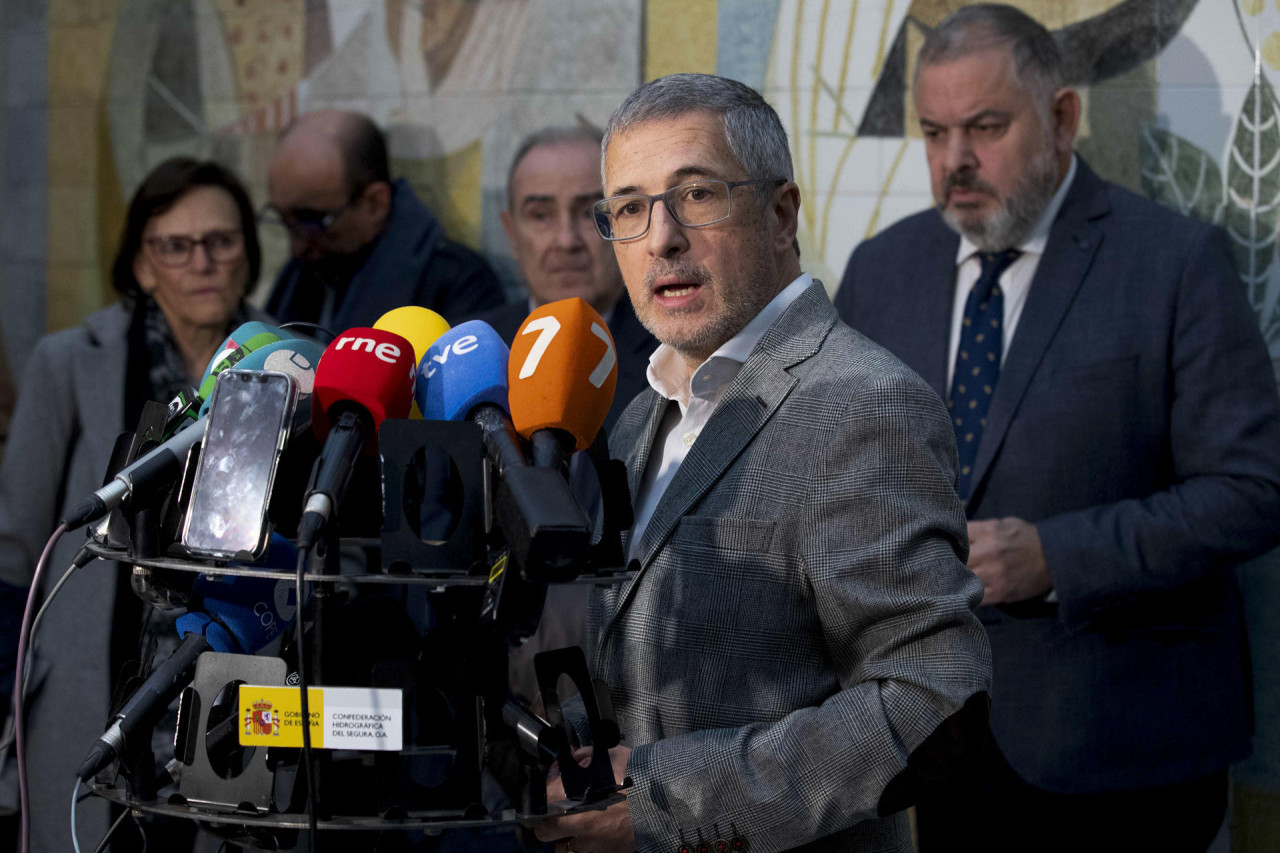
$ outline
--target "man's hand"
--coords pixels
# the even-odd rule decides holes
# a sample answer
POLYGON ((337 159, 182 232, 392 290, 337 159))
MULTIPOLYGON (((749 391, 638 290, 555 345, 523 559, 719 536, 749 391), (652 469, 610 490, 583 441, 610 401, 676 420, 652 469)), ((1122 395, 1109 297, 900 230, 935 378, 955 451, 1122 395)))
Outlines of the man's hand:
POLYGON ((992 520, 974 521, 968 524, 970 543, 969 566, 984 585, 983 605, 1017 602, 1047 593, 1053 588, 1053 580, 1047 568, 1037 527, 1015 516, 992 520))
MULTIPOLYGON (((567 816, 546 818, 535 827, 535 834, 540 841, 557 841, 556 853, 632 853, 636 846, 628 805, 624 800, 605 809, 567 816)), ((615 782, 621 784, 626 776, 626 766, 631 749, 619 746, 609 751, 615 782)), ((563 783, 557 768, 553 768, 548 778, 547 803, 555 803, 565 799, 563 783)), ((591 756, 590 748, 575 750, 575 756, 583 765, 591 756)))

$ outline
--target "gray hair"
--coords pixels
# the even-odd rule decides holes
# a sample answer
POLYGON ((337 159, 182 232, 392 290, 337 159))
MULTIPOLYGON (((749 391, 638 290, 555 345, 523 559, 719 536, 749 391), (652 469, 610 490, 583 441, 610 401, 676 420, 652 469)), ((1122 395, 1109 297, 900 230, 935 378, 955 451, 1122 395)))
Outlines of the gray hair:
POLYGON ((555 126, 545 127, 529 134, 520 141, 508 171, 507 182, 508 206, 515 204, 511 191, 515 172, 524 158, 533 150, 540 147, 573 143, 583 143, 593 147, 602 145, 603 134, 598 128, 583 121, 577 125, 555 126))
POLYGON ((1063 54, 1052 34, 1032 17, 1014 7, 1001 4, 984 3, 964 7, 952 14, 928 34, 917 58, 916 78, 924 67, 956 60, 972 54, 995 48, 1006 48, 1010 53, 1015 69, 1015 82, 1031 95, 1045 119, 1054 94, 1066 84, 1063 54))
MULTIPOLYGON (((712 75, 684 73, 668 75, 646 83, 631 93, 610 117, 601 145, 601 170, 604 175, 605 157, 612 135, 646 122, 676 118, 694 112, 708 112, 722 116, 726 141, 730 150, 750 179, 793 179, 793 170, 786 132, 776 112, 758 92, 737 81, 712 75)), ((767 195, 771 188, 757 188, 767 195)))

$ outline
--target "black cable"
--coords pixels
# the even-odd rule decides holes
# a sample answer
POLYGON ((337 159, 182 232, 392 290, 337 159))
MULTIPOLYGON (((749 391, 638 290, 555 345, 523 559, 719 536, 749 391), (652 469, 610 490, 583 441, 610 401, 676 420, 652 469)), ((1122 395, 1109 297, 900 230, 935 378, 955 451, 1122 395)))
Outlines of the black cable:
POLYGON ((94 849, 93 853, 102 853, 105 849, 111 837, 123 822, 125 818, 132 812, 128 807, 122 807, 121 813, 112 824, 94 849))
POLYGON ((325 327, 315 323, 304 321, 292 321, 287 323, 281 324, 280 328, 284 330, 289 330, 296 327, 300 327, 311 331, 314 337, 316 333, 326 336, 331 342, 336 336, 334 333, 325 327))
POLYGON ((296 669, 301 692, 300 703, 302 722, 303 763, 306 773, 306 792, 305 805, 309 826, 307 847, 310 853, 314 853, 317 822, 315 813, 314 790, 315 770, 313 760, 310 732, 309 700, 308 693, 309 688, 305 667, 305 655, 303 618, 304 586, 304 570, 306 565, 307 551, 299 551, 296 571, 296 598, 298 615, 295 623, 296 641, 296 669))
POLYGON ((143 825, 137 814, 134 814, 134 823, 141 837, 142 845, 140 853, 147 853, 148 845, 148 839, 147 834, 143 825))

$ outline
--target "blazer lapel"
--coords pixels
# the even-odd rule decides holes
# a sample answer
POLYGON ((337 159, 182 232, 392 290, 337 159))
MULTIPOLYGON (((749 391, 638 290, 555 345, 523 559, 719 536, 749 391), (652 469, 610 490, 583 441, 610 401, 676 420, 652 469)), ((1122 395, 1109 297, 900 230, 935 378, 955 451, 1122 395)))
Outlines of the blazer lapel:
POLYGON ((95 451, 104 459, 109 457, 118 433, 134 429, 136 424, 124 424, 124 381, 128 351, 127 338, 130 321, 130 313, 118 305, 114 310, 100 312, 85 319, 92 339, 97 348, 93 358, 75 360, 73 380, 79 412, 95 412, 95 420, 107 425, 106 429, 86 430, 82 436, 84 440, 100 444, 95 451))
MULTIPOLYGON (((762 338, 727 389, 697 441, 690 450, 659 501, 634 552, 639 572, 624 585, 611 619, 616 619, 628 603, 637 584, 680 520, 713 485, 761 429, 785 399, 797 381, 787 370, 815 353, 837 318, 820 282, 815 282, 787 309, 762 338)), ((653 442, 666 407, 654 405, 645 432, 628 467, 634 501, 652 449, 653 442)))
POLYGON ((1103 232, 1091 221, 1109 214, 1105 183, 1079 158, 1075 181, 1051 230, 1044 254, 1040 260, 995 390, 975 462, 972 494, 977 494, 982 482, 998 452, 1012 420, 1045 353, 1075 297, 1101 242, 1103 232))
POLYGON ((951 318, 956 275, 956 257, 959 247, 959 235, 947 228, 939 215, 934 229, 926 236, 918 257, 924 259, 919 274, 921 297, 915 307, 917 320, 905 325, 901 356, 929 385, 944 400, 949 396, 947 377, 950 352, 951 318))

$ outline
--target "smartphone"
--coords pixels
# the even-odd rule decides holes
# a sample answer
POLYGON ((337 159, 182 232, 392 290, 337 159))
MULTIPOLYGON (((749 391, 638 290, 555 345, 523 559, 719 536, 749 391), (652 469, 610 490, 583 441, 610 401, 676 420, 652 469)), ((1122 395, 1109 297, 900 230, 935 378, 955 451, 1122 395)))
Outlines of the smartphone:
POLYGON ((211 399, 208 422, 182 537, 183 544, 192 554, 251 563, 263 554, 270 533, 267 512, 277 465, 290 431, 297 395, 296 381, 288 374, 274 371, 226 370, 219 375, 211 399))

